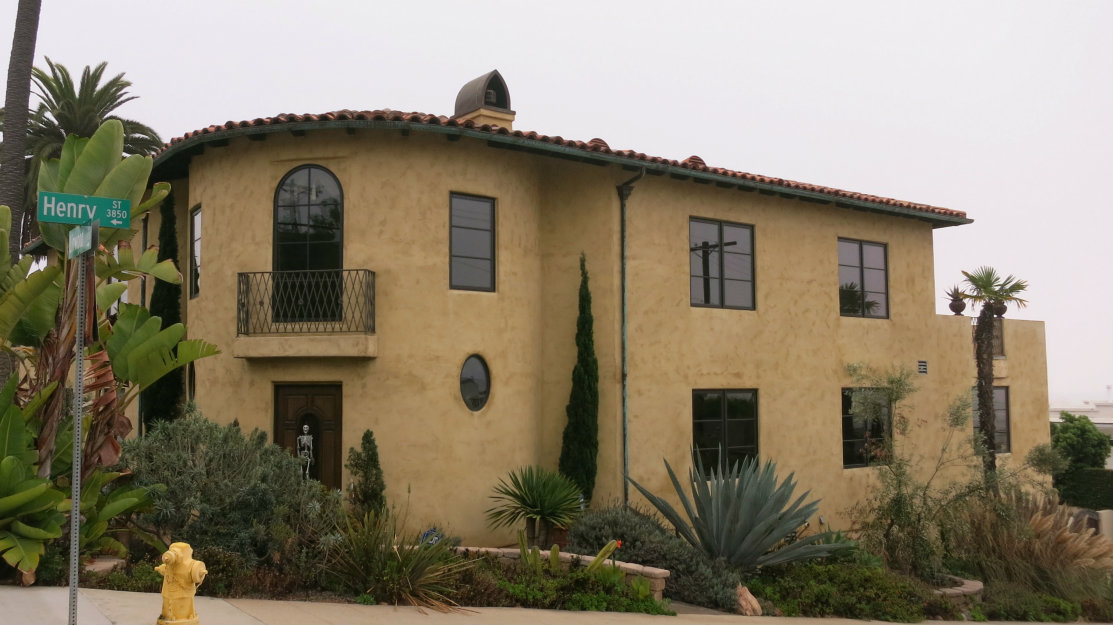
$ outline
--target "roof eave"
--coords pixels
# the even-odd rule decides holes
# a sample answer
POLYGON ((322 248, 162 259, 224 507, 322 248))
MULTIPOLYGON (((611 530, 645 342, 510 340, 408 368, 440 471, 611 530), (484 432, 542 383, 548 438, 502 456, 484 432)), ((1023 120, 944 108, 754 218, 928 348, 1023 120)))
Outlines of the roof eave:
POLYGON ((840 207, 913 218, 929 222, 934 229, 973 223, 972 219, 951 215, 932 213, 911 208, 752 180, 711 171, 703 171, 650 160, 643 160, 619 154, 592 151, 510 134, 507 129, 487 130, 463 127, 450 121, 446 126, 400 120, 354 119, 338 120, 317 120, 227 128, 194 135, 168 147, 155 158, 154 165, 155 170, 196 148, 215 141, 226 141, 233 138, 326 129, 360 129, 403 130, 466 137, 485 141, 495 146, 512 148, 600 165, 613 164, 629 169, 645 168, 648 173, 684 178, 801 199, 808 201, 833 204, 840 207))

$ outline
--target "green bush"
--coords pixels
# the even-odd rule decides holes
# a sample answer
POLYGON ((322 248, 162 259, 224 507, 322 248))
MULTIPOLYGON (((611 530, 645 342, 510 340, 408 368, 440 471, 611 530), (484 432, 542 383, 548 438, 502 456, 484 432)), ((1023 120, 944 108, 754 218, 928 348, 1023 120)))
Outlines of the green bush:
POLYGON ((420 535, 402 533, 398 527, 402 524, 387 510, 377 514, 368 512, 363 518, 349 517, 338 539, 330 548, 325 561, 328 583, 353 595, 369 594, 379 601, 428 607, 440 610, 450 609, 455 603, 456 580, 462 570, 474 564, 456 555, 450 541, 442 540, 436 542, 422 541, 420 535))
POLYGON ((665 604, 655 600, 647 587, 641 588, 626 585, 621 569, 605 566, 595 572, 585 569, 574 569, 554 572, 545 568, 539 573, 526 567, 520 566, 505 570, 503 579, 498 581, 498 585, 513 601, 513 605, 526 608, 585 611, 632 612, 662 615, 675 615, 665 604))
POLYGON ((1081 614, 1081 608, 1079 604, 1039 592, 1033 592, 1021 585, 1004 583, 986 585, 983 592, 983 601, 981 610, 990 620, 1013 621, 1060 622, 1075 622, 1081 614))
POLYGON ((1054 485, 1059 492, 1063 502, 1073 506, 1095 510, 1113 509, 1113 470, 1101 468, 1073 468, 1055 476, 1054 485))
POLYGON ((1088 417, 1076 415, 1066 412, 1060 412, 1061 423, 1052 423, 1051 439, 1053 447, 1067 459, 1071 468, 1103 468, 1110 453, 1111 445, 1110 438, 1098 430, 1088 417))
POLYGON ((924 619, 924 606, 932 600, 931 590, 914 580, 876 567, 840 564, 797 563, 768 569, 748 582, 748 587, 754 596, 772 603, 787 616, 825 617, 832 616, 857 619, 881 620, 899 622, 917 622, 924 619))
POLYGON ((136 523, 157 534, 164 544, 183 540, 199 547, 218 548, 239 554, 249 567, 264 565, 288 577, 287 587, 315 585, 329 542, 334 540, 343 512, 341 493, 324 490, 318 482, 304 479, 298 460, 280 447, 267 443, 265 434, 257 430, 246 435, 235 425, 221 426, 193 413, 182 419, 161 422, 144 437, 125 441, 121 463, 135 474, 136 486, 166 483, 166 491, 153 497, 155 512, 140 516, 136 523))
POLYGON ((498 583, 504 579, 506 574, 503 566, 491 555, 467 556, 473 565, 462 571, 457 581, 457 593, 455 599, 460 606, 490 607, 512 607, 516 604, 514 600, 498 583))
POLYGON ((631 508, 618 505, 606 508, 589 510, 570 528, 568 552, 594 556, 611 539, 622 541, 622 546, 615 554, 615 559, 670 570, 664 594, 669 598, 723 611, 734 612, 737 607, 737 589, 740 575, 723 560, 712 560, 680 538, 671 534, 650 514, 631 508))
POLYGON ((255 590, 252 578, 253 569, 241 554, 216 546, 208 546, 202 545, 195 549, 193 558, 203 562, 209 572, 197 592, 203 595, 225 597, 242 596, 255 590))
POLYGON ((121 591, 152 593, 161 591, 163 577, 155 569, 156 565, 149 561, 141 561, 122 566, 118 566, 110 571, 104 573, 82 572, 80 586, 85 587, 121 591))
POLYGON ((374 435, 371 430, 365 430, 362 436, 360 451, 350 447, 346 466, 352 477, 352 483, 349 488, 348 498, 352 506, 352 514, 357 518, 361 518, 368 512, 378 513, 386 509, 385 488, 383 473, 380 464, 378 450, 374 435))

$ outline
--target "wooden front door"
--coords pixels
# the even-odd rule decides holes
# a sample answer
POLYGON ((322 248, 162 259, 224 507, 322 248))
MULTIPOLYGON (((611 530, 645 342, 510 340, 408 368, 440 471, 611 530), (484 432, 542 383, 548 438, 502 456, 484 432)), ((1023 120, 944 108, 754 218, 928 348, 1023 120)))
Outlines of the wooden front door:
POLYGON ((342 387, 338 384, 281 384, 275 386, 275 442, 287 449, 296 456, 304 457, 303 472, 333 489, 341 489, 342 441, 342 387))

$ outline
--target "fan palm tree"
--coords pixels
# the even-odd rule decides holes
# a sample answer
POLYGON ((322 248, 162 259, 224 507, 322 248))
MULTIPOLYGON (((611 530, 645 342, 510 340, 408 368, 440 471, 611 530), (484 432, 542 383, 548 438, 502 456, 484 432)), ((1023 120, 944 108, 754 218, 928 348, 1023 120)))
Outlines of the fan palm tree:
POLYGON ((163 142, 155 130, 137 121, 123 118, 113 114, 120 106, 137 98, 126 91, 133 84, 120 73, 102 82, 107 65, 105 61, 94 67, 86 66, 76 84, 67 67, 55 63, 47 57, 47 71, 37 67, 31 73, 39 103, 29 117, 25 152, 30 161, 24 181, 25 207, 34 206, 39 164, 44 159, 59 157, 67 134, 90 138, 105 121, 118 120, 124 127, 124 154, 151 154, 160 148, 163 142))
POLYGON ((1018 296, 1027 289, 1028 283, 1011 275, 1003 277, 992 267, 984 266, 972 272, 963 271, 965 287, 960 294, 962 298, 980 306, 974 340, 977 375, 976 393, 979 419, 979 436, 986 450, 983 460, 984 474, 992 488, 996 472, 996 438, 993 399, 993 351, 994 317, 1003 315, 1009 304, 1015 304, 1022 309, 1028 302, 1018 296))

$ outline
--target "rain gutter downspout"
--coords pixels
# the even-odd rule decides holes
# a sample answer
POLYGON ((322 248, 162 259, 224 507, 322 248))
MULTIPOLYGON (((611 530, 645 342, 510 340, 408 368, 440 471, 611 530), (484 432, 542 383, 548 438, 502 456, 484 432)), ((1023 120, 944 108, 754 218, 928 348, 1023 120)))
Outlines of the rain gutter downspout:
POLYGON ((626 215, 627 201, 634 189, 633 185, 645 175, 646 171, 643 166, 636 175, 616 187, 620 203, 620 272, 621 294, 621 378, 622 400, 622 434, 623 456, 623 505, 629 505, 629 417, 627 372, 628 374, 627 301, 627 240, 626 215))

